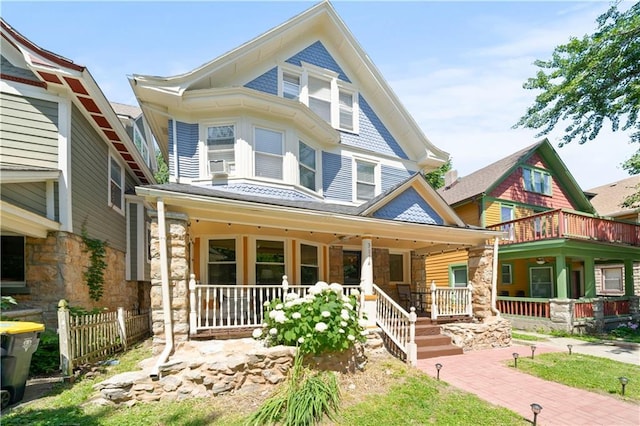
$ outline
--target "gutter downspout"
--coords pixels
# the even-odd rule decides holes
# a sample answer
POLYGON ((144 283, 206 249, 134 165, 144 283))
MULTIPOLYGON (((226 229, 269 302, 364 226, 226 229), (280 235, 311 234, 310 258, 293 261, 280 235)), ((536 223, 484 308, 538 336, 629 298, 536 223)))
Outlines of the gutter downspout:
POLYGON ((493 257, 492 276, 491 304, 491 309, 498 319, 501 316, 500 311, 498 311, 496 307, 497 287, 497 276, 498 260, 498 256, 499 236, 494 239, 493 257))
POLYGON ((173 329, 173 325, 171 315, 172 308, 171 303, 169 281, 169 273, 167 257, 165 207, 164 202, 162 198, 158 198, 157 202, 158 222, 158 229, 160 260, 161 283, 163 306, 165 341, 165 347, 151 371, 150 376, 153 380, 159 380, 159 366, 167 361, 174 348, 173 329))

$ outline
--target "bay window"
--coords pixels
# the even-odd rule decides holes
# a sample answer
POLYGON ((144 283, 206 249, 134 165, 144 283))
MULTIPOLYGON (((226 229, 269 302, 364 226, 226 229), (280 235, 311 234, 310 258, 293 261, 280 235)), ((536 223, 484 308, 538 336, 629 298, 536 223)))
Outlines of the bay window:
POLYGON ((299 175, 300 185, 305 187, 313 191, 316 191, 316 150, 310 147, 301 141, 299 141, 299 156, 298 160, 299 164, 299 175))
POLYGON ((209 174, 220 173, 233 173, 235 170, 235 129, 233 125, 223 125, 219 126, 211 126, 207 128, 206 140, 207 150, 207 165, 209 174))
POLYGON ((263 177, 281 180, 283 179, 283 134, 278 132, 261 128, 255 128, 255 141, 254 145, 255 155, 255 177, 263 177))

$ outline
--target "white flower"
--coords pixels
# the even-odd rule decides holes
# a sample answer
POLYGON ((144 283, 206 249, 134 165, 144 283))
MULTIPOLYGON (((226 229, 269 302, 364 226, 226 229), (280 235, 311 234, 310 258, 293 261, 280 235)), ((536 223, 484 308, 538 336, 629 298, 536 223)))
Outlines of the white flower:
POLYGON ((322 290, 315 286, 312 287, 308 289, 308 295, 305 296, 305 298, 308 298, 308 296, 311 296, 311 298, 317 294, 321 293, 322 290))
POLYGON ((348 309, 351 310, 353 310, 353 306, 349 303, 344 303, 343 306, 348 309))
POLYGON ((325 331, 328 327, 326 323, 321 322, 317 322, 319 323, 316 323, 315 328, 316 331, 321 332, 325 331))
POLYGON ((267 328, 268 326, 268 324, 264 322, 261 324, 263 328, 267 328))
POLYGON ((268 307, 270 303, 269 301, 265 301, 263 304, 264 307, 268 307))
POLYGON ((292 292, 286 294, 284 299, 286 300, 284 301, 291 301, 295 300, 299 298, 298 294, 294 292, 292 292))
POLYGON ((332 314, 328 311, 322 311, 321 314, 321 316, 325 318, 329 318, 331 315, 332 314))
POLYGON ((351 301, 350 297, 345 295, 343 295, 341 299, 343 302, 348 303, 351 301))
POLYGON ((297 343, 304 343, 305 340, 304 337, 299 337, 297 341, 299 342, 297 343))
POLYGON ((347 326, 347 322, 345 321, 341 321, 340 324, 342 327, 346 327, 347 326))
POLYGON ((262 330, 260 329, 254 329, 252 335, 254 339, 257 339, 261 337, 262 335, 262 330))
POLYGON ((361 332, 360 334, 364 336, 368 335, 369 334, 369 330, 366 329, 362 331, 361 332))
POLYGON ((277 313, 277 311, 273 310, 269 312, 269 318, 274 319, 276 317, 277 313))
POLYGON ((346 309, 342 309, 340 315, 343 320, 348 320, 350 316, 348 311, 346 309))
POLYGON ((283 324, 282 323, 286 322, 287 318, 285 313, 283 312, 285 311, 278 311, 278 313, 275 318, 274 317, 275 322, 279 323, 283 324))
POLYGON ((340 331, 338 332, 344 334, 345 332, 345 330, 341 328, 337 331, 340 331))
POLYGON ((358 321, 358 325, 361 327, 366 327, 368 325, 367 320, 363 319, 359 319, 358 321))
POLYGON ((329 289, 338 295, 340 295, 344 292, 343 291, 342 285, 341 285, 337 283, 332 283, 329 285, 329 289))
POLYGON ((360 295, 360 293, 358 289, 352 289, 351 291, 351 295, 358 296, 360 295))
POLYGON ((329 287, 329 286, 326 282, 320 281, 314 285, 315 288, 319 290, 319 292, 322 292, 328 289, 329 287))
POLYGON ((355 336, 354 336, 350 334, 347 336, 348 340, 353 341, 355 340, 355 336))
POLYGON ((278 334, 278 330, 275 328, 271 328, 269 331, 270 334, 272 335, 276 335, 278 334))
POLYGON ((294 319, 299 319, 301 318, 301 314, 299 312, 296 312, 292 313, 291 317, 294 319))
POLYGON ((281 304, 277 304, 275 307, 276 310, 282 310, 283 308, 283 304, 279 303, 281 304))

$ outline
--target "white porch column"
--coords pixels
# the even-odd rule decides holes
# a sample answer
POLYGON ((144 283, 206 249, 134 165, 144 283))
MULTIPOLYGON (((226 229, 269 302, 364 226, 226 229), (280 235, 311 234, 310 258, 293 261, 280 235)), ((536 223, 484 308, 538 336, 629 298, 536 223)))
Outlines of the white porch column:
POLYGON ((369 295, 373 294, 373 275, 372 252, 372 241, 370 237, 363 237, 362 240, 361 257, 362 255, 361 276, 361 288, 365 295, 369 295))
POLYGON ((363 308, 367 318, 367 327, 376 327, 376 314, 377 296, 373 294, 373 269, 372 246, 372 238, 366 235, 362 240, 361 257, 362 255, 361 276, 361 290, 364 294, 364 304, 363 308))

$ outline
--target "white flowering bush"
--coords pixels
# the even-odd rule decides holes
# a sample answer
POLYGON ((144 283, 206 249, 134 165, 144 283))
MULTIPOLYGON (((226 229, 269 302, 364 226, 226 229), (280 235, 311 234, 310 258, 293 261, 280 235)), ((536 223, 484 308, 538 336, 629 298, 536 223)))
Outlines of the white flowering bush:
POLYGON ((358 315, 358 305, 359 295, 357 290, 348 295, 344 294, 343 287, 339 284, 334 283, 330 285, 324 282, 319 282, 310 288, 305 296, 301 297, 296 293, 289 293, 284 296, 284 300, 275 299, 270 302, 265 302, 265 316, 262 329, 254 330, 253 337, 257 339, 264 339, 269 345, 279 345, 298 346, 301 354, 320 354, 325 352, 342 351, 351 347, 357 342, 363 342, 366 338, 365 322, 358 315))

